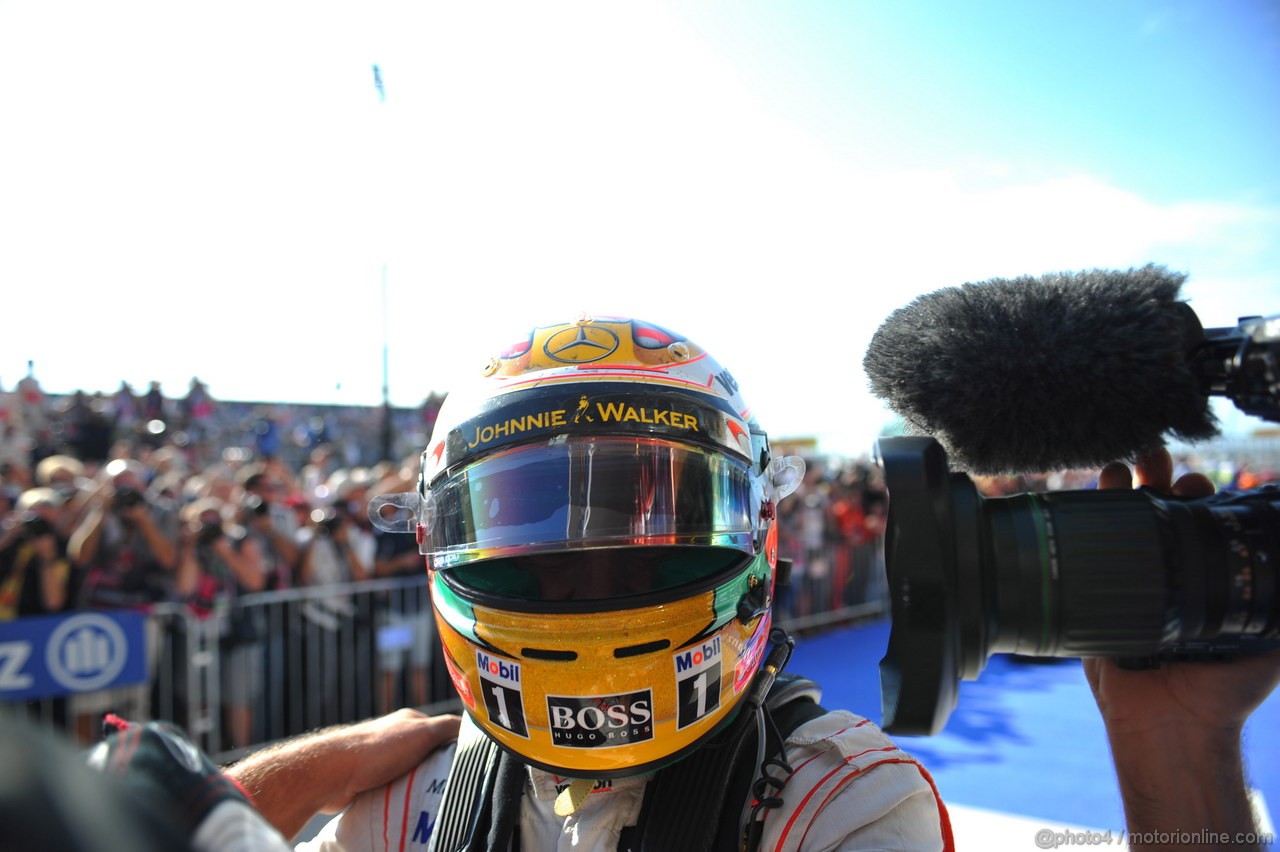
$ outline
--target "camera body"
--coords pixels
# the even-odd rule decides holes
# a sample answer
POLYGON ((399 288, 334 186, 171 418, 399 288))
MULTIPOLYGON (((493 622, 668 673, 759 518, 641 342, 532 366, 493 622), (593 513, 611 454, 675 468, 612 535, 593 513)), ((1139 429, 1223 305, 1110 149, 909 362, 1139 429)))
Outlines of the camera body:
POLYGON ((888 649, 881 665, 883 728, 897 734, 931 734, 941 730, 956 703, 959 679, 976 679, 994 652, 1042 657, 1213 658, 1275 647, 1280 636, 1280 490, 1274 485, 1239 493, 1226 492, 1197 500, 1184 500, 1147 491, 1065 491, 997 498, 982 497, 966 474, 949 472, 945 451, 933 437, 883 438, 876 445, 890 500, 884 547, 893 619, 888 649))
POLYGON ((271 504, 258 495, 250 493, 245 496, 242 503, 242 510, 247 516, 254 517, 263 517, 270 514, 271 504))
POLYGON ((200 523, 200 527, 196 535, 196 541, 199 546, 209 546, 225 535, 221 521, 202 521, 200 523))
POLYGON ((116 490, 112 499, 112 506, 116 511, 125 510, 138 506, 145 502, 145 498, 142 493, 132 488, 123 487, 116 490))
POLYGON ((329 508, 317 509, 312 512, 312 519, 315 524, 317 536, 327 537, 331 536, 344 525, 345 519, 342 513, 329 508))
POLYGON ((54 533, 54 528, 45 517, 33 511, 24 516, 22 520, 22 526, 24 535, 29 538, 33 538, 54 533))

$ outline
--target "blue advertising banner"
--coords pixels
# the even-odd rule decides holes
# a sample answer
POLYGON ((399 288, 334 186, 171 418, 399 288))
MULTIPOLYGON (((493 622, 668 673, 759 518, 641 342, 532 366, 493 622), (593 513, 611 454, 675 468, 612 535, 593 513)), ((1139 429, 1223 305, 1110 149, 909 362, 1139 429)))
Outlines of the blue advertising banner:
POLYGON ((137 612, 91 611, 62 616, 24 618, 0 623, 0 701, 21 700, 59 696, 145 682, 148 678, 145 615, 137 612))

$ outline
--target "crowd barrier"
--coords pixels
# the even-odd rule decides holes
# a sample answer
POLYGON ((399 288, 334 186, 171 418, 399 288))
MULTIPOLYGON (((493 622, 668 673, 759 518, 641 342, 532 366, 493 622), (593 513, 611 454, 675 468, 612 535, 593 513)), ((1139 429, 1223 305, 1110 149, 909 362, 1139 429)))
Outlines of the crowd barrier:
MULTIPOLYGON (((410 705, 432 712, 459 712, 460 708, 440 656, 425 575, 248 595, 211 612, 198 613, 184 604, 157 604, 145 615, 84 612, 0 624, 0 716, 22 714, 92 742, 103 711, 127 717, 165 719, 179 725, 218 762, 228 762, 264 744, 318 728, 366 718, 410 705), (118 669, 115 679, 103 682, 104 672, 118 669), (141 625, 131 636, 131 618, 141 625)), ((777 622, 797 634, 885 613, 888 594, 877 546, 859 547, 836 546, 822 556, 796 560, 789 585, 780 591, 775 607, 777 622)))

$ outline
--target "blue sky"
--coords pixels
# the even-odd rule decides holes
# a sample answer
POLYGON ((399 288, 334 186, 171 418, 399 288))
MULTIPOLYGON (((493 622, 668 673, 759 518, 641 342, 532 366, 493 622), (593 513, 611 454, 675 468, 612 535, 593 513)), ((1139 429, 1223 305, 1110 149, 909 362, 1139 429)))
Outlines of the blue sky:
POLYGON ((1202 196, 1274 201, 1280 193, 1280 162, 1274 142, 1280 135, 1280 6, 1264 0, 1228 0, 1224 2, 995 2, 915 3, 823 2, 800 4, 691 4, 683 8, 701 35, 731 56, 738 71, 773 109, 821 134, 833 148, 852 149, 890 168, 946 167, 999 159, 1028 172, 1087 166, 1093 173, 1160 201, 1202 196))
POLYGON ((378 403, 386 345, 392 400, 409 405, 461 381, 518 330, 585 311, 638 316, 692 336, 732 371, 774 436, 816 435, 832 452, 864 452, 888 417, 860 374, 861 353, 882 319, 921 292, 987 278, 1157 262, 1191 275, 1184 292, 1207 326, 1233 325, 1239 315, 1280 313, 1280 6, 1270 2, 422 3, 169 3, 0 1, 0 277, 10 318, 0 350, 0 387, 12 388, 31 358, 46 388, 112 391, 122 379, 180 394, 196 375, 220 398, 378 403), (380 65, 388 97, 379 102, 370 68, 380 65))

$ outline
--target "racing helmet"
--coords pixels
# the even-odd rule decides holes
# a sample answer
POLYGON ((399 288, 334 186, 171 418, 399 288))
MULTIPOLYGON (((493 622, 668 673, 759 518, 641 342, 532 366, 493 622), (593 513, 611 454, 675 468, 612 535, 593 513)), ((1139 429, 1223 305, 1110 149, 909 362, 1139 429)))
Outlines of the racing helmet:
POLYGON ((473 383, 448 392, 421 463, 417 493, 382 495, 371 500, 370 517, 379 528, 414 531, 426 560, 433 605, 448 672, 468 714, 482 731, 525 763, 567 778, 610 778, 652 771, 687 754, 728 723, 767 651, 777 563, 776 506, 803 478, 804 462, 797 457, 773 458, 767 439, 728 372, 688 338, 635 318, 585 317, 536 328, 490 360, 473 383))

